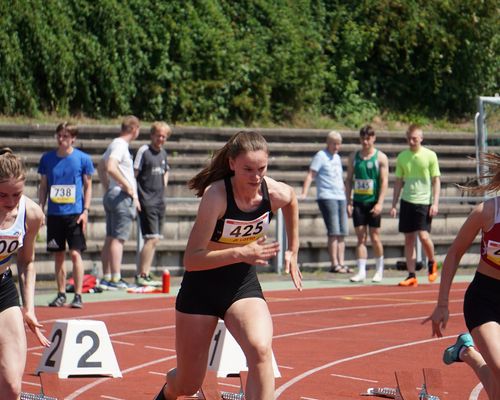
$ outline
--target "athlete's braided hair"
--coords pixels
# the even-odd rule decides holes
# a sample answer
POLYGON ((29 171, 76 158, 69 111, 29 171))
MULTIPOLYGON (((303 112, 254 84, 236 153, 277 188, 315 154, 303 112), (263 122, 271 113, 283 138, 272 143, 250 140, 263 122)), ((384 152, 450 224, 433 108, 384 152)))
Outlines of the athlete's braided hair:
POLYGON ((4 148, 0 148, 0 182, 3 182, 12 179, 24 180, 26 176, 23 161, 16 155, 15 155, 11 149, 7 147, 2 147, 4 148))
POLYGON ((246 152, 263 150, 267 153, 269 152, 267 142, 261 134, 255 131, 240 131, 231 137, 225 145, 214 153, 209 164, 196 175, 188 181, 188 187, 196 191, 196 196, 201 197, 208 186, 212 183, 225 177, 234 175, 229 166, 229 159, 234 159, 239 155, 246 152))

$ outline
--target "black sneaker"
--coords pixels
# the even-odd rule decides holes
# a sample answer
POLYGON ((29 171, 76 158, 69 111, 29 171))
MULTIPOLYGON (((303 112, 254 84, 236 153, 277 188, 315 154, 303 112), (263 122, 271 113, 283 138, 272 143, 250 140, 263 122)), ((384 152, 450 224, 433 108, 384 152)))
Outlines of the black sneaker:
POLYGON ((55 299, 51 302, 49 304, 50 307, 63 307, 66 302, 66 297, 65 293, 58 293, 55 299))
POLYGON ((84 307, 83 306, 82 299, 80 294, 75 294, 73 301, 71 303, 71 308, 76 308, 80 309, 84 307))

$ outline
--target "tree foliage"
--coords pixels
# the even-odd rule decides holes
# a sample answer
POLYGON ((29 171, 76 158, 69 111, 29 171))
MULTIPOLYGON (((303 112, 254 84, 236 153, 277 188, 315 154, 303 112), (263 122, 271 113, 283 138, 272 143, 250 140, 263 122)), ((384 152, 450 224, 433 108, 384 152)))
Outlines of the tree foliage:
POLYGON ((364 0, 357 2, 326 0, 258 0, 235 2, 214 0, 0 0, 0 112, 7 115, 47 113, 82 114, 94 117, 111 117, 131 113, 150 120, 163 119, 174 122, 215 122, 252 125, 255 121, 286 121, 301 113, 325 115, 358 125, 382 110, 414 111, 433 116, 463 116, 474 110, 477 95, 491 95, 499 89, 500 53, 499 7, 494 0, 446 0, 435 2, 420 0, 364 0))

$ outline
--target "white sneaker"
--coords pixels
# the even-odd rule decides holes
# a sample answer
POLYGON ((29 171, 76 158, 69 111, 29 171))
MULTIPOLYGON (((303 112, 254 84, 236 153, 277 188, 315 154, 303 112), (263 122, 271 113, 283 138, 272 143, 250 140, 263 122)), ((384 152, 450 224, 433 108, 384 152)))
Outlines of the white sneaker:
POLYGON ((372 279, 372 282, 381 282, 383 278, 383 270, 377 270, 374 275, 372 279))
POLYGON ((366 277, 365 274, 360 273, 358 272, 357 274, 351 277, 350 276, 350 281, 353 282, 362 282, 364 281, 366 277))

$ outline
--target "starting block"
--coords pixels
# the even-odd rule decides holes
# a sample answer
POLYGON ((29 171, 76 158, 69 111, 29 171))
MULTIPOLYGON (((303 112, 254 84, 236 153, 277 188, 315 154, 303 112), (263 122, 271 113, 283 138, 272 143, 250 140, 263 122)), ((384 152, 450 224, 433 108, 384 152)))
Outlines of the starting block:
POLYGON ((43 372, 57 373, 59 378, 67 378, 71 376, 95 375, 110 376, 114 378, 122 377, 106 326, 103 321, 89 320, 56 320, 50 334, 51 346, 45 349, 35 374, 43 372))
POLYGON ((20 400, 57 400, 56 394, 58 387, 58 378, 53 375, 49 375, 44 373, 40 373, 39 375, 41 386, 41 390, 39 394, 28 393, 23 391, 20 396, 20 400))
MULTIPOLYGON (((198 393, 201 394, 203 399, 208 400, 245 400, 243 385, 239 393, 228 392, 224 391, 219 391, 218 389, 217 376, 215 372, 207 370, 203 384, 198 393)), ((243 375, 246 373, 242 373, 243 375)))
MULTIPOLYGON (((226 377, 232 375, 239 375, 241 371, 248 371, 248 368, 245 356, 241 348, 231 334, 227 329, 223 320, 219 320, 210 345, 209 354, 208 365, 207 367, 209 371, 216 371, 218 377, 226 377)), ((274 375, 276 377, 281 377, 275 358, 273 353, 272 359, 274 375)))
POLYGON ((382 388, 368 388, 366 392, 361 394, 363 396, 374 396, 399 400, 437 400, 444 399, 443 392, 442 378, 439 370, 434 368, 422 368, 424 384, 423 382, 420 392, 417 392, 418 389, 414 375, 411 371, 396 371, 395 375, 397 386, 396 388, 380 387, 382 388))
POLYGON ((57 400, 57 398, 45 396, 43 393, 39 394, 34 394, 30 393, 22 392, 20 396, 20 400, 57 400))

